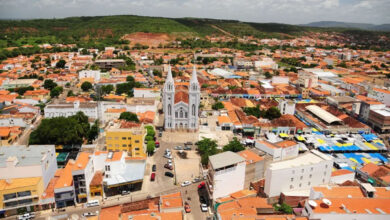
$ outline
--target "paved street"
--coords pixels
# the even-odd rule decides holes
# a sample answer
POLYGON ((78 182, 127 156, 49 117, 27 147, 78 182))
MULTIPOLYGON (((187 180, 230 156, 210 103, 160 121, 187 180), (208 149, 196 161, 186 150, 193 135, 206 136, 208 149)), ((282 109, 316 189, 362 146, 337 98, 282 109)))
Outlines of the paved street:
POLYGON ((27 145, 29 141, 29 139, 31 132, 37 128, 40 124, 43 117, 42 115, 38 115, 35 121, 32 125, 33 127, 30 126, 26 128, 22 134, 17 141, 12 144, 14 145, 27 145))

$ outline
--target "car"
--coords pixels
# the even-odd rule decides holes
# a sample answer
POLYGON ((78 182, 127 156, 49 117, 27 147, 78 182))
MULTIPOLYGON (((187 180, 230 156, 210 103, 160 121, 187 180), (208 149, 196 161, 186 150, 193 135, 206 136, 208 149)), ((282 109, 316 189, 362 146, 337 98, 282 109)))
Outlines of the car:
POLYGON ((168 164, 166 164, 165 163, 164 168, 170 169, 168 170, 173 170, 173 166, 168 164))
POLYGON ((155 175, 157 174, 153 172, 152 174, 151 172, 151 175, 150 180, 153 181, 155 180, 155 175))
POLYGON ((205 187, 205 182, 201 182, 198 186, 198 189, 201 189, 205 187))
POLYGON ((83 217, 97 216, 99 213, 99 211, 95 211, 97 212, 87 212, 82 214, 83 217))
POLYGON ((170 149, 166 149, 165 151, 166 155, 167 153, 171 153, 170 149))
POLYGON ((193 149, 189 146, 185 146, 184 149, 185 150, 191 150, 193 149))
POLYGON ((100 205, 98 200, 91 200, 86 203, 86 207, 90 207, 99 206, 100 205))
POLYGON ((174 150, 182 150, 184 148, 181 146, 176 146, 175 145, 174 150))
POLYGON ((130 191, 122 191, 121 194, 122 196, 130 194, 130 191))
POLYGON ((200 206, 202 212, 207 212, 208 210, 208 206, 206 204, 202 203, 200 206))
POLYGON ((181 186, 183 187, 188 186, 192 184, 191 181, 185 181, 183 182, 182 182, 181 186))
POLYGON ((159 148, 160 144, 157 140, 155 143, 155 147, 158 148, 159 148))
POLYGON ((172 160, 171 159, 167 159, 169 160, 166 162, 171 164, 172 162, 172 160))
POLYGON ((19 215, 17 219, 20 220, 27 220, 32 219, 36 216, 35 215, 34 213, 26 213, 22 215, 19 215))
POLYGON ((186 213, 190 213, 191 211, 190 205, 187 203, 189 202, 185 202, 184 208, 186 213))
POLYGON ((173 178, 174 176, 174 174, 170 172, 165 172, 165 176, 167 176, 173 178))
POLYGON ((206 204, 206 200, 204 196, 200 196, 199 199, 200 203, 205 204, 206 204))
POLYGON ((169 154, 165 154, 164 157, 168 159, 172 159, 172 156, 169 154))
POLYGON ((192 182, 195 183, 202 181, 201 180, 201 178, 199 177, 197 177, 193 179, 192 182))
POLYGON ((156 164, 153 164, 152 168, 152 172, 155 172, 156 170, 156 164))

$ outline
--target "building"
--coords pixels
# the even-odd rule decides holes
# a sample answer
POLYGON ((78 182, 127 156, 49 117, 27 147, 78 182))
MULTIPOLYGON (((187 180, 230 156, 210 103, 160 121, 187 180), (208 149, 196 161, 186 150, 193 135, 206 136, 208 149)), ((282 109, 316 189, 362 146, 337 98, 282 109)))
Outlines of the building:
POLYGON ((367 96, 370 98, 373 98, 383 103, 387 106, 390 106, 390 90, 381 89, 377 88, 373 88, 368 94, 367 96))
POLYGON ((371 110, 370 111, 368 121, 368 123, 372 125, 373 129, 381 133, 386 133, 390 132, 390 108, 383 108, 385 109, 371 110))
POLYGON ((299 152, 299 144, 294 141, 288 140, 282 141, 275 143, 271 143, 267 141, 265 141, 257 140, 255 143, 255 147, 260 150, 272 156, 274 161, 284 160, 292 158, 297 157, 299 152))
POLYGON ((90 195, 90 189, 89 187, 94 174, 94 170, 92 156, 90 153, 84 152, 80 152, 75 162, 75 167, 74 165, 72 171, 73 185, 74 185, 76 201, 80 203, 86 202, 88 198, 90 195))
POLYGON ((288 114, 290 115, 294 115, 295 111, 295 101, 291 100, 284 99, 279 99, 281 100, 278 100, 279 103, 278 107, 282 115, 288 114))
MULTIPOLYGON (((374 99, 365 97, 360 99, 363 101, 360 103, 360 107, 356 106, 355 109, 359 108, 359 119, 360 119, 366 122, 368 121, 371 109, 372 110, 378 110, 383 109, 386 107, 385 104, 382 103, 374 99)), ((358 98, 360 97, 362 96, 358 96, 358 98)))
POLYGON ((271 163, 265 173, 265 184, 264 191, 268 197, 275 197, 281 195, 279 194, 298 190, 309 190, 313 186, 329 183, 331 176, 333 165, 333 158, 316 150, 311 151, 292 159, 271 163))
POLYGON ((251 182, 257 181, 258 180, 264 178, 265 164, 265 157, 260 156, 253 151, 249 150, 246 150, 236 153, 245 159, 246 160, 245 175, 245 182, 244 187, 245 189, 249 188, 251 182))
POLYGON ((139 98, 160 98, 161 96, 161 91, 159 89, 155 88, 134 88, 133 91, 134 97, 139 98))
POLYGON ((11 81, 7 79, 2 84, 0 88, 6 89, 5 90, 14 88, 27 87, 32 85, 38 79, 19 79, 11 80, 11 81))
POLYGON ((76 203, 75 189, 73 183, 73 181, 72 170, 76 163, 73 159, 70 159, 64 168, 57 171, 56 176, 58 176, 58 178, 54 186, 54 194, 56 206, 57 209, 69 206, 75 205, 76 203))
POLYGON ((170 130, 175 130, 184 129, 192 131, 197 130, 199 125, 198 124, 200 96, 200 87, 198 82, 196 70, 194 65, 194 67, 190 82, 189 88, 182 88, 185 86, 179 86, 175 87, 175 84, 172 75, 171 69, 169 66, 168 75, 164 85, 163 94, 164 128, 170 130), (188 91, 184 90, 188 89, 188 91))
POLYGON ((70 103, 50 104, 46 106, 44 110, 45 116, 45 118, 63 117, 67 117, 75 115, 76 113, 80 111, 82 112, 92 120, 97 119, 98 119, 98 104, 95 102, 84 102, 76 101, 72 103, 70 103))
POLYGON ((31 145, 29 146, 20 146, 4 147, 0 147, 0 179, 14 179, 27 178, 38 177, 42 178, 42 187, 45 189, 53 177, 57 169, 56 153, 54 145, 31 145))
POLYGON ((0 216, 8 216, 18 214, 18 210, 25 210, 29 212, 32 211, 37 210, 40 204, 40 197, 44 191, 43 177, 29 177, 27 178, 14 178, 0 179, 0 216))
POLYGON ((110 69, 115 68, 119 69, 125 66, 126 63, 125 62, 123 59, 103 59, 99 60, 96 60, 95 63, 99 68, 99 69, 107 71, 112 70, 110 69))
POLYGON ((142 126, 139 128, 111 128, 106 131, 106 137, 105 146, 108 151, 124 151, 128 152, 130 156, 137 157, 146 157, 144 145, 144 139, 146 135, 146 130, 142 126))
POLYGON ((368 182, 374 186, 386 186, 384 187, 390 186, 390 166, 387 164, 382 165, 378 165, 373 163, 368 163, 363 166, 363 167, 356 169, 356 178, 364 182, 368 182))
POLYGON ((239 155, 230 151, 229 151, 218 154, 209 157, 209 169, 207 177, 207 182, 206 186, 209 193, 209 197, 214 200, 218 198, 223 197, 240 190, 244 189, 245 180, 246 164, 246 160, 239 155))
POLYGON ((304 71, 299 71, 298 74, 298 85, 299 85, 305 88, 314 88, 318 86, 318 76, 310 72, 304 71))
POLYGON ((83 70, 79 72, 79 76, 78 76, 80 81, 85 81, 83 80, 90 81, 92 82, 90 83, 96 83, 100 81, 101 75, 101 74, 100 70, 83 70))

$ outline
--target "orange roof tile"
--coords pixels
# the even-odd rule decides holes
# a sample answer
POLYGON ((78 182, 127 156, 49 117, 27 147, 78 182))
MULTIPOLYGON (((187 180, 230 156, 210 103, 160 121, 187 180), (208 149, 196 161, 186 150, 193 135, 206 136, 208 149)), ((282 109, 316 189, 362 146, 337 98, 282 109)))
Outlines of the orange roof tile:
POLYGON ((286 148, 297 145, 298 144, 294 141, 288 140, 284 140, 286 141, 282 141, 274 144, 276 144, 276 145, 282 148, 286 148))
POLYGON ((87 165, 89 161, 89 156, 92 154, 85 152, 80 152, 75 162, 75 165, 74 165, 72 170, 81 170, 85 169, 85 168, 87 165))
POLYGON ((181 91, 179 91, 175 93, 175 97, 174 98, 175 104, 181 102, 183 102, 188 104, 189 101, 189 97, 187 92, 181 91))
POLYGON ((352 171, 344 169, 338 169, 340 170, 333 171, 331 175, 332 176, 337 176, 349 174, 353 173, 352 171))
POLYGON ((376 209, 378 208, 387 213, 390 213, 390 207, 389 205, 390 199, 365 198, 348 198, 350 199, 342 198, 333 198, 329 200, 333 203, 329 206, 323 204, 322 200, 315 200, 319 205, 313 209, 313 213, 330 213, 349 214, 343 207, 344 207, 352 212, 359 214, 365 214, 369 213, 378 214, 382 214, 376 209), (369 210, 370 212, 366 211, 369 210))
POLYGON ((264 158, 249 150, 243 150, 245 151, 241 151, 237 153, 244 158, 245 158, 246 162, 246 164, 249 164, 258 162, 264 159, 264 158))

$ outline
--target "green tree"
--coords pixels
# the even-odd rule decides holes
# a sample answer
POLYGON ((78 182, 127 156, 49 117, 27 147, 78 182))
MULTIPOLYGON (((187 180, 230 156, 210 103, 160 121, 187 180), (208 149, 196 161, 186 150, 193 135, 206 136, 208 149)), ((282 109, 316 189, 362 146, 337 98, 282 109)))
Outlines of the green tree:
POLYGON ((225 108, 224 107, 223 103, 221 102, 216 102, 216 103, 212 105, 212 109, 217 110, 225 108))
POLYGON ((84 49, 81 50, 81 54, 84 55, 89 55, 90 54, 88 50, 84 48, 84 49))
POLYGON ((75 95, 72 90, 69 90, 67 94, 67 97, 75 96, 75 95))
POLYGON ((263 75, 265 75, 266 79, 268 79, 272 78, 272 75, 268 72, 267 72, 263 75))
POLYGON ((66 61, 62 59, 60 60, 56 63, 56 67, 59 68, 64 68, 66 63, 66 61))
POLYGON ((86 81, 82 83, 81 88, 84 92, 88 91, 93 88, 92 84, 90 82, 86 81))
POLYGON ((241 143, 240 143, 236 137, 234 137, 232 141, 228 142, 230 143, 228 144, 223 147, 223 151, 227 151, 238 152, 246 149, 245 148, 241 143))
POLYGON ((43 87, 48 90, 50 90, 54 89, 57 85, 53 80, 49 79, 48 79, 44 81, 43 87))
POLYGON ((203 165, 207 165, 208 163, 209 157, 218 153, 216 140, 214 140, 207 138, 201 138, 203 139, 199 141, 195 144, 198 146, 198 150, 201 156, 201 162, 203 165))
POLYGON ((136 114, 129 112, 122 112, 120 115, 119 119, 122 119, 128 121, 139 122, 139 120, 136 114))
POLYGON ((155 131, 153 127, 154 126, 147 125, 149 126, 145 126, 145 127, 147 130, 147 136, 149 136, 154 137, 155 135, 155 131))
POLYGON ((293 212, 292 206, 291 208, 289 205, 288 205, 284 203, 283 203, 280 205, 276 203, 276 204, 273 205, 275 211, 280 212, 287 214, 292 214, 293 212))
POLYGON ((130 76, 127 76, 126 79, 127 82, 135 82, 135 81, 134 77, 130 76))
POLYGON ((102 92, 105 94, 109 94, 114 90, 114 86, 110 84, 108 85, 103 85, 101 88, 102 92))
POLYGON ((256 118, 260 118, 261 116, 261 111, 259 107, 259 105, 255 106, 257 107, 244 107, 243 110, 247 115, 252 115, 256 117, 256 118))
POLYGON ((276 107, 270 107, 265 113, 265 118, 268 118, 266 119, 272 120, 280 117, 281 115, 281 114, 278 108, 276 107))
POLYGON ((59 86, 55 87, 55 88, 51 90, 50 94, 51 98, 57 97, 63 92, 63 88, 59 86))
POLYGON ((93 125, 92 125, 88 131, 87 135, 88 141, 88 143, 92 143, 92 141, 96 139, 98 137, 99 133, 99 120, 96 120, 93 125))
POLYGON ((155 142, 152 140, 151 140, 147 142, 147 151, 149 155, 152 155, 154 153, 155 147, 155 142))

